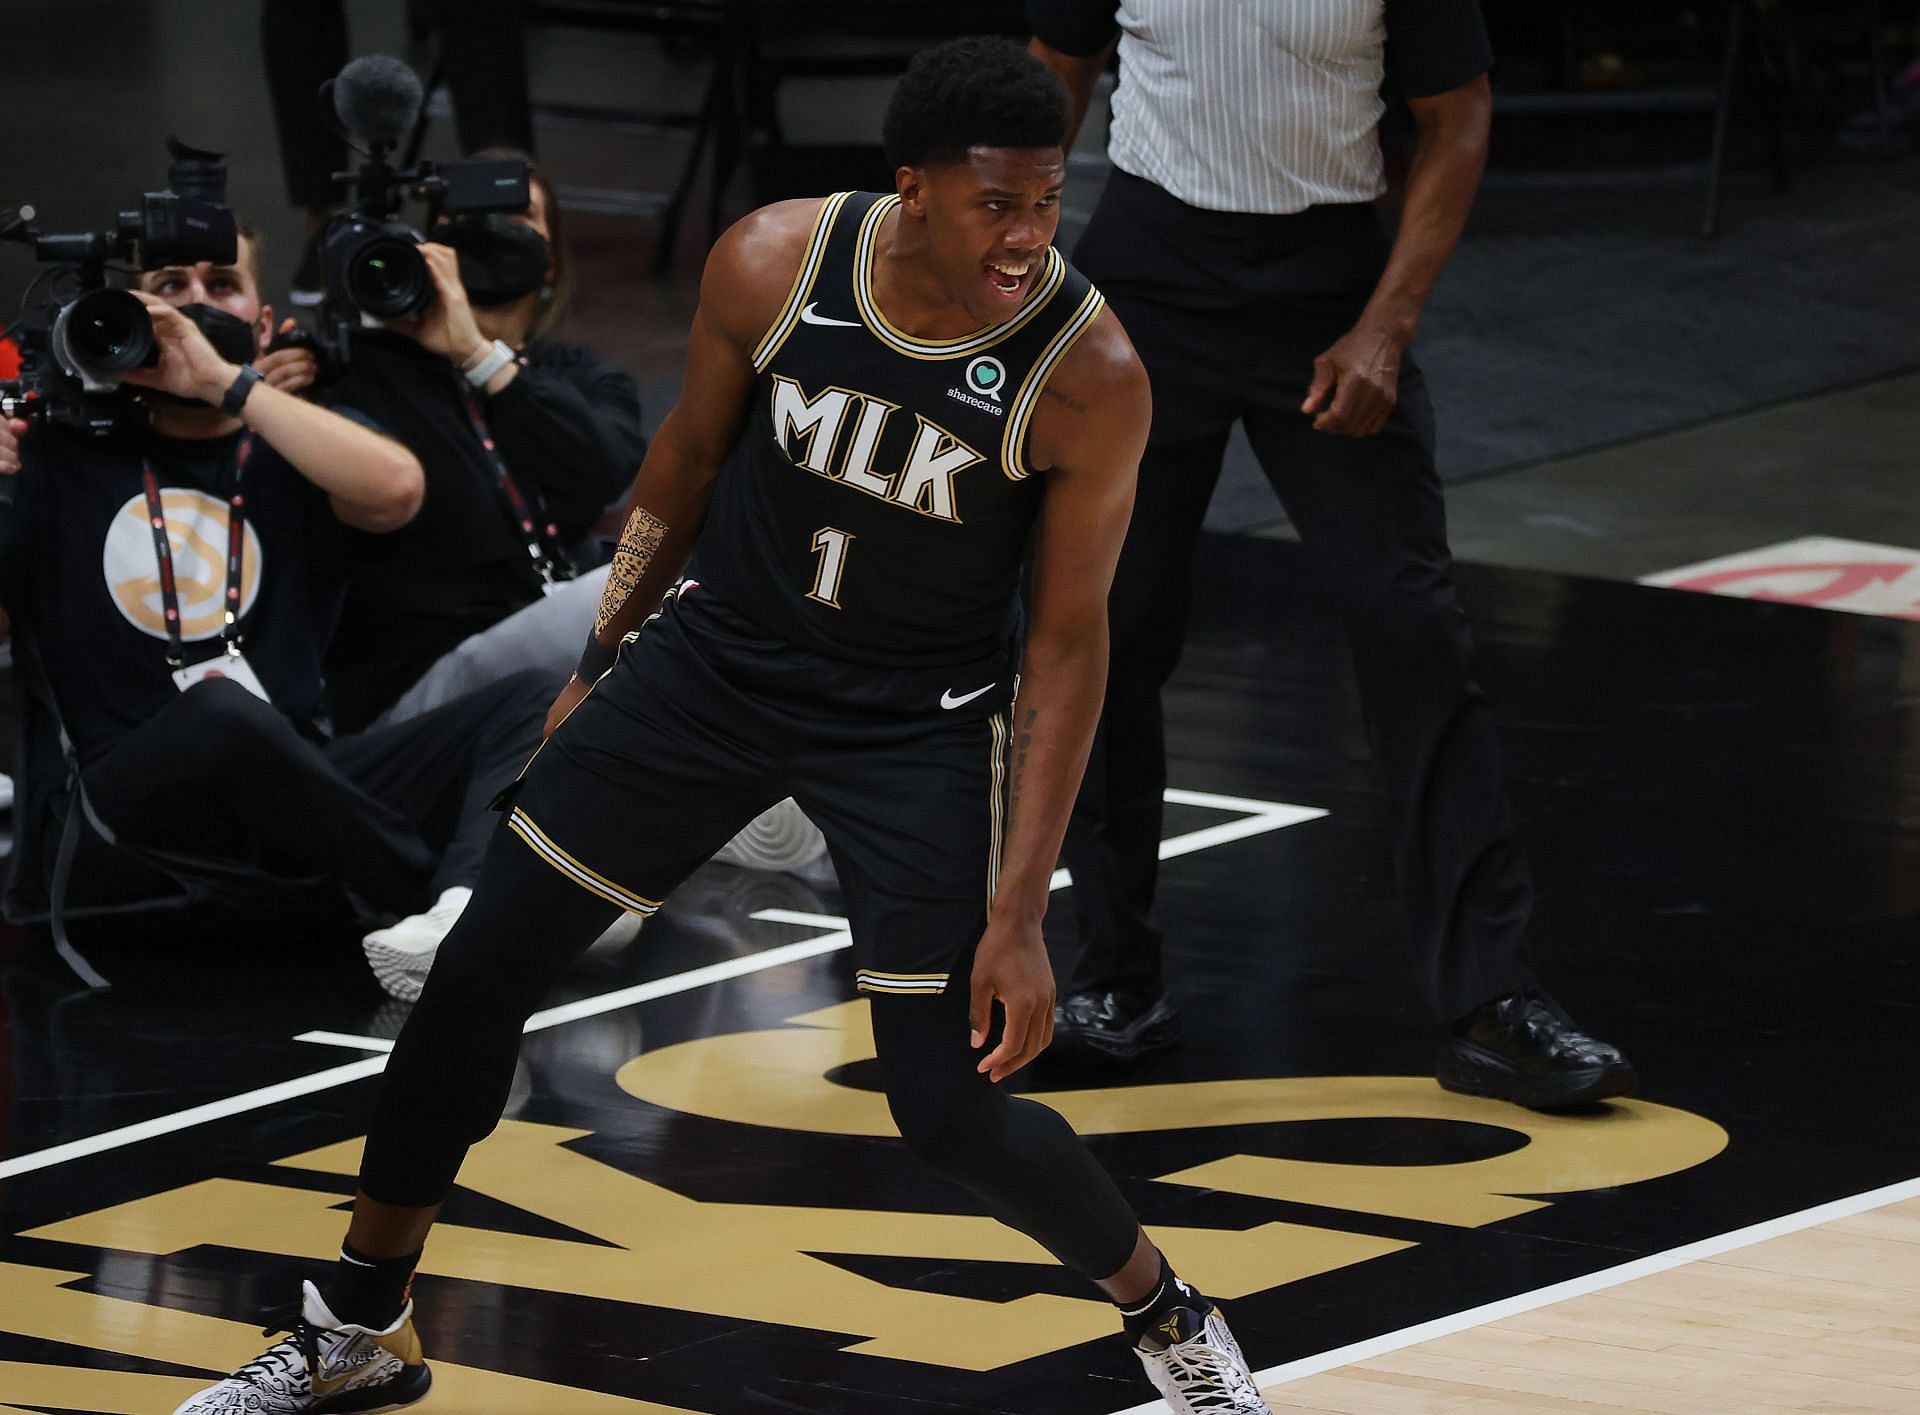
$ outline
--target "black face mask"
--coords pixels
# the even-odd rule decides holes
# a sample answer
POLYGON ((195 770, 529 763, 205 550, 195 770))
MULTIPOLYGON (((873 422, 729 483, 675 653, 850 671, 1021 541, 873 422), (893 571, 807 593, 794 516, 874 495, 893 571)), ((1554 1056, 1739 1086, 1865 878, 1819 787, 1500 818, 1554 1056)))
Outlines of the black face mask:
POLYGON ((548 240, 529 225, 498 214, 448 221, 433 232, 432 239, 453 248, 458 253, 460 277, 472 304, 479 307, 505 305, 543 288, 553 256, 548 240))
POLYGON ((218 354, 228 362, 243 366, 251 363, 258 353, 254 324, 216 307, 201 302, 180 307, 180 312, 200 329, 218 354))
MULTIPOLYGON (((218 308, 201 302, 178 307, 180 313, 199 329, 219 356, 230 363, 243 366, 250 365, 258 352, 254 324, 218 308)), ((176 406, 202 408, 208 405, 196 399, 184 397, 161 390, 145 390, 144 397, 176 406)))

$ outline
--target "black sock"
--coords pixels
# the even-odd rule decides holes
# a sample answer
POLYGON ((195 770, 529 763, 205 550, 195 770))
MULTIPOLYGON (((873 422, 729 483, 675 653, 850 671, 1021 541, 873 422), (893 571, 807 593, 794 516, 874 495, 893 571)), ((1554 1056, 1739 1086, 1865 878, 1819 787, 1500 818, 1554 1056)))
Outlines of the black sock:
POLYGON ((343 1242, 339 1261, 325 1283, 322 1294, 333 1313, 342 1323, 379 1331, 393 1325, 409 1299, 411 1282, 423 1250, 396 1258, 376 1259, 343 1242))
POLYGON ((1210 1310, 1211 1303, 1194 1288, 1177 1277, 1162 1255, 1159 1279, 1151 1294, 1132 1303, 1117 1303, 1127 1335, 1138 1345, 1151 1334, 1155 1346, 1162 1346, 1190 1335, 1189 1327, 1198 1328, 1195 1322, 1178 1322, 1173 1330, 1163 1327, 1176 1311, 1196 1312, 1203 1315, 1210 1310))

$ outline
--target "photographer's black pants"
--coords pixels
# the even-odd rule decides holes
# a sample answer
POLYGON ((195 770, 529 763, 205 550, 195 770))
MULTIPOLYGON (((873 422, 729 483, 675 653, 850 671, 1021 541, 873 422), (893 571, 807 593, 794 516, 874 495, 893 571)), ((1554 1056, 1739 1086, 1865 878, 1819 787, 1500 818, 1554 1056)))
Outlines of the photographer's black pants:
POLYGON ((1241 419, 1265 474, 1344 612, 1372 747, 1388 796, 1394 855, 1423 990, 1436 1018, 1452 1021, 1495 996, 1530 985, 1524 955, 1533 884, 1511 822, 1492 714, 1470 675, 1471 633, 1455 599, 1425 380, 1410 356, 1404 361, 1396 410, 1380 434, 1361 440, 1316 432, 1300 411, 1317 357, 1353 326, 1383 268, 1388 243, 1369 206, 1328 206, 1284 216, 1241 215, 1192 209, 1149 182, 1116 172, 1075 254, 1076 264, 1103 289, 1152 377, 1155 417, 1132 520, 1110 598, 1111 664, 1102 724, 1065 846, 1084 949, 1067 989, 1154 991, 1161 986, 1161 937, 1151 921, 1166 776, 1161 690, 1178 662, 1190 611, 1192 559, 1232 424, 1241 419))
MULTIPOLYGON (((334 77, 350 58, 344 0, 263 0, 261 16, 263 54, 289 196, 294 204, 311 211, 338 203, 343 197, 332 176, 346 169, 348 153, 317 94, 321 84, 334 77)), ((502 143, 533 152, 520 0, 409 0, 414 27, 434 32, 464 154, 502 143)))
POLYGON ((205 680, 181 694, 84 772, 85 787, 101 819, 130 845, 219 859, 257 862, 265 872, 282 875, 330 874, 368 906, 397 916, 419 911, 450 886, 474 884, 495 816, 486 808, 537 748, 554 687, 546 675, 525 674, 503 680, 401 724, 315 745, 276 709, 228 679, 205 680))

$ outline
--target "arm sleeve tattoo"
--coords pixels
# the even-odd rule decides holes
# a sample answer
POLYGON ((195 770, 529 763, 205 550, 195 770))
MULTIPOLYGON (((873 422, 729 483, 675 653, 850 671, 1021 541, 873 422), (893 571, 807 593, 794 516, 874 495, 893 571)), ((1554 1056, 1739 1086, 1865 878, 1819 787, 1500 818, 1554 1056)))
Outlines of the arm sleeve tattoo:
POLYGON ((668 530, 665 523, 644 508, 636 508, 629 519, 611 562, 594 630, 595 638, 605 633, 637 587, 661 546, 668 530))

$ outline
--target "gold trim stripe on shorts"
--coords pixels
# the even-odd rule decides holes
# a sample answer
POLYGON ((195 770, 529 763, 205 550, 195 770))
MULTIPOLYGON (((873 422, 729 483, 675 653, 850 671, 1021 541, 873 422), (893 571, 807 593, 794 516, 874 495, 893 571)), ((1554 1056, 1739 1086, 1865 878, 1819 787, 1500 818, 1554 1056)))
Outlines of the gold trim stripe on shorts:
POLYGON ((953 340, 922 340, 913 338, 890 324, 871 295, 872 258, 879 228, 886 214, 901 203, 897 193, 873 204, 861 224, 855 245, 853 282, 858 312, 872 334, 895 352, 924 361, 944 360, 979 353, 998 345, 1030 323, 1051 300, 1065 280, 1066 260, 1050 245, 1046 252, 1047 268, 1021 308, 1010 320, 953 340))
POLYGON ((1011 480, 1023 480, 1030 474, 1021 454, 1027 427, 1040 393, 1054 368, 1097 317, 1105 302, 1099 291, 1091 286, 1076 312, 1055 335, 1032 368, 1008 416, 1002 447, 1003 470, 1011 480))
POLYGON ((899 995, 936 995, 943 992, 949 980, 950 974, 918 974, 886 973, 868 969, 858 969, 855 975, 856 990, 899 995))
POLYGON ((539 857, 586 890, 635 914, 648 917, 657 910, 660 902, 647 899, 613 882, 576 859, 555 843, 531 819, 523 809, 515 808, 507 823, 508 828, 521 838, 539 857))
POLYGON ((1009 738, 1008 720, 1006 713, 995 713, 989 719, 991 731, 990 766, 990 834, 987 888, 987 902, 990 910, 997 891, 998 877, 1001 870, 1005 823, 1006 756, 1009 738))
POLYGON ((818 213, 808 247, 779 316, 754 351, 751 362, 757 372, 764 371, 798 322, 816 281, 836 215, 852 193, 843 191, 826 198, 818 213))

